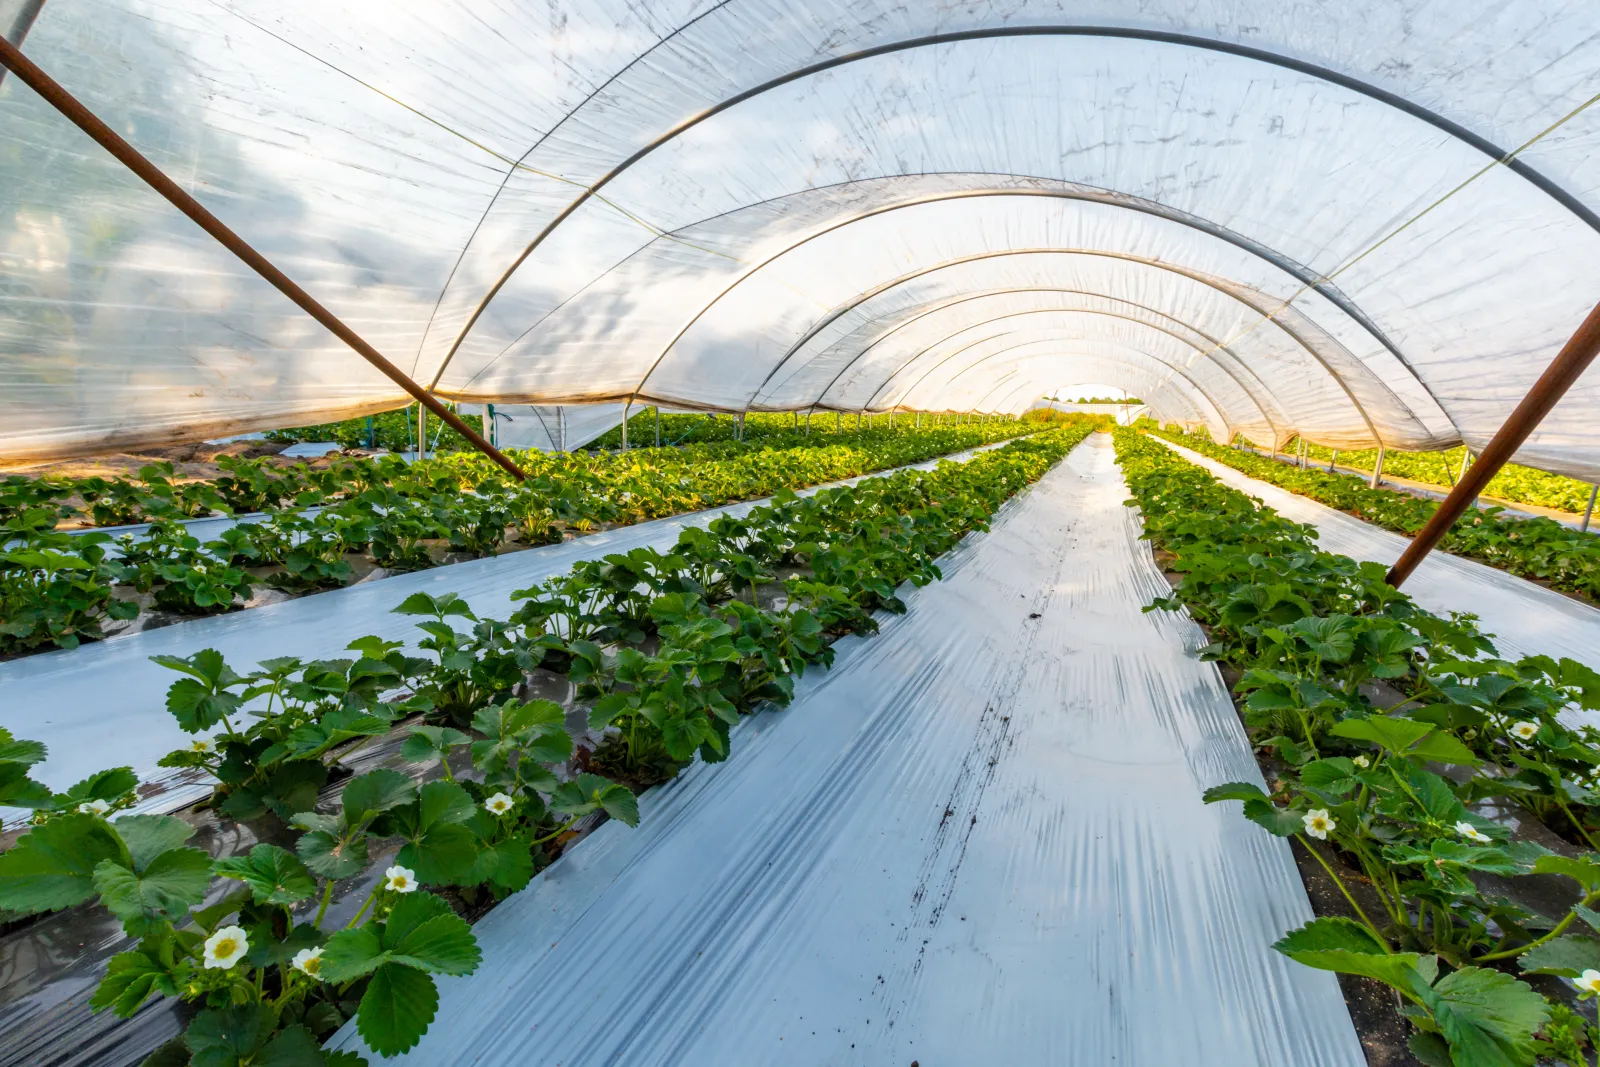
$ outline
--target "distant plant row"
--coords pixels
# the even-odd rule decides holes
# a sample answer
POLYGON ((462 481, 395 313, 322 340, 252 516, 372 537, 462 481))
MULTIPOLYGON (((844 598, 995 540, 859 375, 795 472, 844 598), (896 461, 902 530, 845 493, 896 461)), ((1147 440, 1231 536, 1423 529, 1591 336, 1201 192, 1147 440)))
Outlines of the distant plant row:
MULTIPOLYGON (((1547 518, 1511 515, 1502 506, 1471 508, 1446 535, 1440 546, 1447 552, 1472 558, 1522 577, 1549 582, 1553 587, 1600 601, 1600 539, 1547 518)), ((1304 470, 1246 451, 1215 445, 1208 436, 1150 427, 1149 432, 1193 450, 1240 471, 1396 532, 1414 536, 1438 508, 1438 501, 1395 490, 1370 488, 1360 476, 1331 473, 1314 466, 1304 470)))
POLYGON ((146 468, 141 479, 111 483, 10 477, 0 486, 0 655, 99 639, 108 621, 134 619, 142 609, 201 615, 233 610, 262 586, 299 594, 346 585, 375 565, 396 573, 558 541, 567 536, 769 495, 781 489, 819 484, 928 459, 1037 430, 1038 423, 1005 420, 915 430, 878 428, 808 439, 792 432, 745 443, 726 442, 619 453, 519 453, 528 482, 516 483, 478 453, 455 453, 411 465, 394 456, 342 460, 323 470, 222 457, 223 476, 213 482, 176 483, 169 468, 146 468), (148 533, 113 540, 106 533, 69 534, 55 530, 77 496, 100 523, 155 519, 148 533), (258 519, 239 522, 207 542, 189 532, 182 518, 226 511, 265 513, 258 519))

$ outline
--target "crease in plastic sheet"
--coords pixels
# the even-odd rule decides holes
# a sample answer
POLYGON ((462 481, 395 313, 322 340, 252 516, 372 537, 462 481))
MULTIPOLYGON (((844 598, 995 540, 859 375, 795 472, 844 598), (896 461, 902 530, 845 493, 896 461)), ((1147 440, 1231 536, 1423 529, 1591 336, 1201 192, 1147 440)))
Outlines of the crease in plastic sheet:
MULTIPOLYGON (((1600 669, 1600 609, 1488 565, 1437 550, 1428 555, 1402 587, 1419 605, 1439 615, 1454 611, 1474 613, 1503 656, 1546 655, 1571 658, 1600 669)), ((1186 448, 1152 437, 1216 476, 1220 481, 1259 499, 1287 518, 1315 526, 1319 533, 1318 545, 1328 551, 1389 566, 1397 560, 1411 540, 1307 498, 1251 477, 1186 448)))
MULTIPOLYGON (((906 276, 977 254, 1064 248, 1168 267, 1106 271, 1089 291, 1124 308, 1136 303, 1227 342, 1267 395, 1258 402, 1206 353, 1140 331, 1137 352, 1075 313, 1032 341, 1018 324, 970 369, 960 360, 878 403, 1017 412, 1060 385, 1104 383, 1138 390, 1161 417, 1262 439, 1300 431, 1327 445, 1483 446, 1594 302, 1579 264, 1600 255, 1600 108, 1589 107, 1600 46, 1600 7, 1543 0, 1287 0, 718 0, 553 0, 541 5, 394 0, 381 6, 289 0, 80 0, 44 4, 24 43, 31 57, 402 368, 454 400, 550 405, 647 398, 713 410, 863 403, 855 381, 820 399, 833 369, 863 353, 855 341, 795 347, 866 296, 886 329, 919 312, 896 293, 906 276), (1220 283, 1198 291, 1183 271, 1220 283), (1274 313, 1240 311, 1243 297, 1274 313)), ((0 457, 17 462, 363 414, 405 403, 404 395, 237 262, 11 76, 0 81, 0 132, 20 149, 0 162, 0 457)), ((1600 380, 1583 379, 1519 452, 1519 462, 1588 478, 1598 476, 1600 380)), ((1028 286, 1083 289, 1081 271, 1062 258, 1029 260, 1028 286)), ((884 348, 881 368, 907 367, 919 349, 884 348)))
MULTIPOLYGON (((188 621, 0 664, 0 726, 48 746, 49 758, 35 768, 34 777, 59 791, 103 768, 130 764, 141 781, 141 810, 171 810, 204 797, 211 789, 191 771, 158 768, 157 760, 189 741, 165 706, 165 695, 177 674, 150 661, 156 655, 188 656, 204 648, 215 648, 237 669, 274 656, 324 658, 341 654, 349 642, 368 633, 403 642, 415 653, 416 621, 391 610, 413 592, 457 593, 482 617, 506 618, 515 607, 511 594, 569 570, 576 562, 643 547, 668 548, 686 527, 705 525, 720 515, 742 515, 767 501, 762 499, 635 524, 552 545, 400 575, 227 614, 188 621)), ((1007 443, 1000 442, 945 458, 958 461, 1007 443)), ((883 471, 832 484, 848 484, 893 472, 883 471)), ((940 461, 936 459, 898 469, 929 469, 940 461)), ((230 523, 234 520, 210 519, 190 523, 230 523)), ((0 808, 0 815, 15 816, 20 812, 0 808)), ((823 487, 798 490, 805 496, 823 487)))
MULTIPOLYGON (((753 716, 736 730, 729 762, 697 766, 643 796, 639 828, 607 823, 475 927, 486 958, 472 978, 442 980, 440 1013, 419 1047, 389 1063, 401 1065, 797 1064, 1192 1064, 1198 1067, 1355 1067, 1365 1063, 1334 976, 1288 962, 1270 943, 1312 916, 1288 847, 1239 817, 1232 804, 1203 805, 1205 786, 1260 777, 1217 670, 1194 655, 1203 638, 1187 617, 1139 611, 1164 590, 1105 438, 1097 434, 940 563, 946 579, 907 593, 908 615, 887 619, 879 636, 840 641, 834 669, 802 678, 790 709, 753 716)), ((332 1045, 359 1048, 351 1026, 332 1045)))

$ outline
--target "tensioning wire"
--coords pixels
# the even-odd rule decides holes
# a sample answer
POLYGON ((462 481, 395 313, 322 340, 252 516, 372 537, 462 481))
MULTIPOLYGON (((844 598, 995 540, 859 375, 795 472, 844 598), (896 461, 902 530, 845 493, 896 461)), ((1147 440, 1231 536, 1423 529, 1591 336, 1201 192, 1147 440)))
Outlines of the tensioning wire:
POLYGON ((1231 345, 1266 322, 1275 321, 1278 314, 1288 309, 1294 301, 1324 282, 1329 283, 1406 230, 1496 167, 1507 165, 1531 147, 1600 101, 1600 92, 1586 100, 1516 148, 1503 156, 1493 159, 1373 243, 1329 273, 1319 275, 1313 282, 1305 283, 1275 309, 1241 330, 1229 339, 1214 346, 1212 352, 1231 345))

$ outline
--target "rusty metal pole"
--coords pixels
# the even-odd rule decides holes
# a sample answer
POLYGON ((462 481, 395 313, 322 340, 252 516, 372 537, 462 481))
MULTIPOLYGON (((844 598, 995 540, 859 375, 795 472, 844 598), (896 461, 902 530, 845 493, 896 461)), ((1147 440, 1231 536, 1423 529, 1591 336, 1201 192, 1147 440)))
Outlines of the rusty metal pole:
POLYGON ((0 65, 8 70, 217 241, 357 353, 518 480, 526 480, 524 472, 424 388, 409 377, 221 221, 4 38, 0 36, 0 65))
POLYGON ((1389 572, 1386 580, 1397 588, 1436 545, 1586 369, 1600 351, 1600 305, 1596 305, 1499 430, 1463 474, 1460 480, 1389 572))

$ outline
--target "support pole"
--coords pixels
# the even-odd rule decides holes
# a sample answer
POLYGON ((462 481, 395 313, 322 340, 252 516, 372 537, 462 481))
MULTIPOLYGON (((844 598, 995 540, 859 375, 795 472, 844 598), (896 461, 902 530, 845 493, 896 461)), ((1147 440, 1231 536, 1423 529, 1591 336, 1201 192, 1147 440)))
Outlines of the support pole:
POLYGON ((426 419, 427 409, 419 404, 418 411, 417 431, 418 439, 417 460, 423 460, 427 458, 427 436, 426 419))
POLYGON ((1535 429, 1600 352, 1600 305, 1596 305, 1478 457, 1390 571, 1387 578, 1389 584, 1398 587, 1444 536, 1455 522, 1535 429))
POLYGON ((625 452, 629 449, 628 428, 628 424, 631 406, 631 400, 625 403, 621 426, 621 450, 625 452))
MULTIPOLYGON (((527 480, 524 472, 425 389, 409 377, 221 221, 31 61, 11 42, 0 36, 0 65, 17 77, 196 224, 388 378, 468 440, 475 447, 520 481, 527 480)), ((419 441, 419 450, 425 449, 425 442, 419 441)))
POLYGON ((1464 452, 1459 473, 1456 479, 1457 482, 1461 481, 1465 476, 1470 464, 1472 457, 1471 449, 1464 447, 1464 452))
POLYGON ((1327 469, 1329 473, 1334 473, 1339 451, 1336 448, 1332 453, 1329 464, 1327 469))
POLYGON ((661 447, 661 415, 659 405, 654 405, 654 445, 657 449, 661 447))
POLYGON ((808 438, 809 434, 812 416, 814 413, 814 409, 808 410, 807 418, 805 424, 804 433, 808 438))
POLYGON ((1592 486, 1591 492, 1580 527, 1580 532, 1587 532, 1590 526, 1590 522, 1596 503, 1597 494, 1600 494, 1600 482, 1592 486))
POLYGON ((1376 489, 1381 485, 1382 475, 1386 453, 1386 446, 1380 442, 1375 463, 1375 469, 1369 481, 1369 487, 1376 489))

